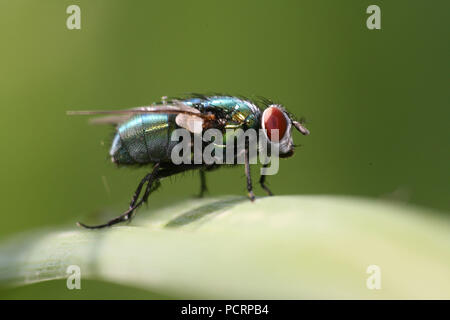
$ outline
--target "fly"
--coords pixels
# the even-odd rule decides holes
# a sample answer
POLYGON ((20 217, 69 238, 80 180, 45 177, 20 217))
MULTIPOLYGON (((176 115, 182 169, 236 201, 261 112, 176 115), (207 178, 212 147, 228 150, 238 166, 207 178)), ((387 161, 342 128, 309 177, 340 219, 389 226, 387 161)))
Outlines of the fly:
MULTIPOLYGON (((110 151, 111 161, 120 166, 148 165, 153 168, 140 182, 132 198, 128 208, 124 213, 104 224, 91 226, 79 222, 78 225, 90 229, 98 229, 114 225, 126 221, 130 221, 139 207, 148 200, 149 195, 159 187, 161 179, 172 175, 190 170, 199 170, 201 183, 200 197, 207 190, 205 172, 220 168, 221 164, 208 164, 203 162, 199 164, 174 164, 171 158, 171 153, 177 142, 170 139, 174 130, 182 128, 188 131, 191 135, 204 133, 207 129, 217 129, 225 135, 230 130, 242 129, 244 132, 249 129, 262 130, 270 144, 276 143, 279 149, 279 157, 289 157, 293 155, 294 149, 291 129, 293 127, 304 135, 308 135, 309 131, 279 104, 263 99, 259 104, 248 99, 232 96, 215 95, 211 96, 201 95, 194 95, 186 99, 168 99, 164 97, 162 102, 148 106, 124 110, 108 111, 69 111, 68 115, 106 115, 103 117, 91 119, 92 123, 115 125, 116 131, 110 151), (273 134, 273 129, 278 130, 278 139, 273 134)), ((247 183, 248 196, 251 201, 255 200, 250 173, 249 148, 246 143, 244 151, 244 164, 247 183)), ((259 182, 261 186, 268 194, 273 195, 265 183, 265 175, 261 175, 259 182)))

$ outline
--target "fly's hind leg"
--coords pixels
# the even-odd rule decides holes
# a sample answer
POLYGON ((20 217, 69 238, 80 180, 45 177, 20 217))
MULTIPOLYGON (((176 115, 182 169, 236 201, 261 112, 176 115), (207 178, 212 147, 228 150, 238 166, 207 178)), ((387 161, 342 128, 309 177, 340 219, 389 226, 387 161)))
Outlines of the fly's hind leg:
POLYGON ((111 220, 104 224, 99 225, 91 226, 86 225, 80 222, 76 223, 80 226, 90 229, 99 229, 111 226, 121 222, 130 221, 136 209, 142 205, 142 203, 147 202, 149 194, 154 191, 160 185, 158 177, 159 163, 156 163, 151 173, 147 174, 141 181, 138 186, 133 196, 129 206, 128 210, 121 215, 111 220), (145 192, 142 198, 138 201, 140 195, 143 187, 147 182, 147 186, 145 192), (152 184, 155 183, 155 185, 152 184))

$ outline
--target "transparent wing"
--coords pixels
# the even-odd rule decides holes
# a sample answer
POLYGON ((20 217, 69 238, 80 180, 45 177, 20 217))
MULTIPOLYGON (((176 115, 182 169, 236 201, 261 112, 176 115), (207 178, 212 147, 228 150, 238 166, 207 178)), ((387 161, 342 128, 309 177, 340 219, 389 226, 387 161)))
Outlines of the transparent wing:
POLYGON ((90 120, 90 123, 97 124, 109 124, 118 125, 126 121, 136 114, 177 114, 176 121, 178 125, 187 129, 192 132, 198 131, 198 128, 202 128, 204 123, 214 120, 215 116, 211 114, 203 114, 198 110, 192 107, 186 105, 178 101, 172 101, 170 105, 162 104, 164 105, 155 105, 122 110, 111 110, 107 111, 103 110, 93 110, 71 111, 67 111, 67 115, 108 115, 104 117, 94 118, 90 120))
POLYGON ((113 115, 89 119, 89 123, 92 124, 105 124, 118 125, 126 121, 131 118, 131 114, 128 114, 124 115, 113 115))

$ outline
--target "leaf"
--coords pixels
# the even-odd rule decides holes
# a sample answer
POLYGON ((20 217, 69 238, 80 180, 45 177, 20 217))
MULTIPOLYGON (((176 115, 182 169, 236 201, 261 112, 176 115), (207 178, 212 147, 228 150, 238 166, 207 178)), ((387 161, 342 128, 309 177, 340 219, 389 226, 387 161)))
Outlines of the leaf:
POLYGON ((369 298, 382 299, 401 298, 414 299, 419 298, 450 299, 450 222, 445 216, 426 209, 375 200, 327 196, 278 196, 258 199, 253 203, 242 197, 234 197, 194 200, 177 204, 158 211, 142 210, 131 224, 98 231, 84 230, 74 227, 64 230, 47 230, 18 236, 0 245, 0 284, 19 285, 67 277, 66 270, 69 265, 79 265, 83 279, 97 279, 136 287, 182 298, 233 299, 247 298, 258 299, 326 299, 369 298), (365 284, 370 275, 366 271, 369 265, 379 265, 381 273, 381 290, 369 290, 365 284))

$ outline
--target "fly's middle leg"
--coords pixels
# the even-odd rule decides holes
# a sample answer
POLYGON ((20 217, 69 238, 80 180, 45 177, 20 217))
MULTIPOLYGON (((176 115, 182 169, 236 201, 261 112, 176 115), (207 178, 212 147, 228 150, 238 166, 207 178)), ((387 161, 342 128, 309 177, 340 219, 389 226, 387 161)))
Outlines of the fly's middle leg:
POLYGON ((204 194, 208 192, 208 190, 206 178, 206 173, 217 169, 220 167, 212 163, 212 165, 207 165, 203 167, 199 170, 200 178, 200 183, 201 183, 200 187, 200 191, 198 195, 199 198, 201 198, 205 195, 204 194))
POLYGON ((200 184, 201 182, 200 191, 198 197, 201 198, 204 196, 204 195, 208 190, 206 182, 206 175, 204 170, 200 170, 199 172, 200 176, 200 184))

